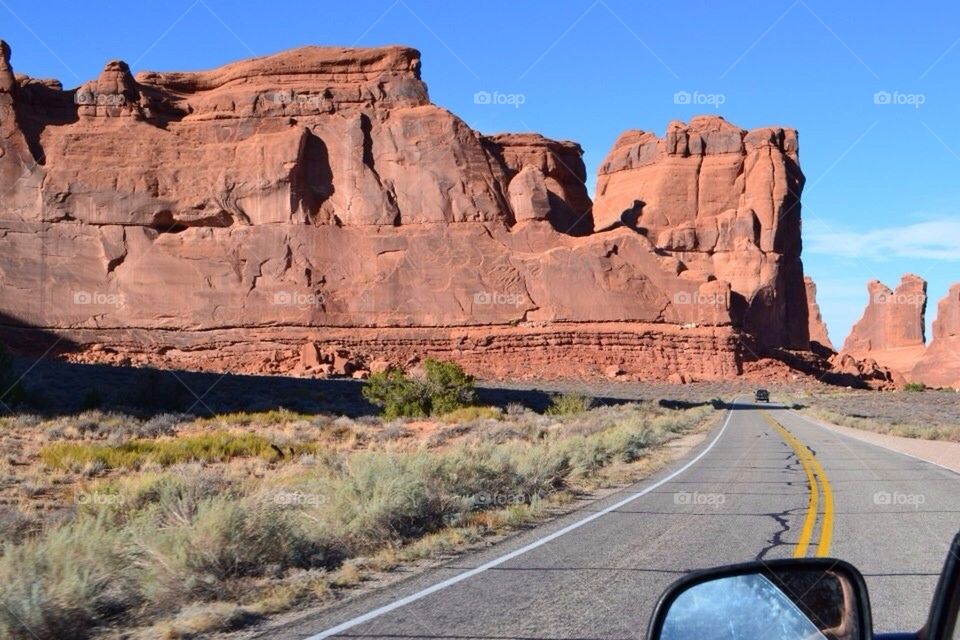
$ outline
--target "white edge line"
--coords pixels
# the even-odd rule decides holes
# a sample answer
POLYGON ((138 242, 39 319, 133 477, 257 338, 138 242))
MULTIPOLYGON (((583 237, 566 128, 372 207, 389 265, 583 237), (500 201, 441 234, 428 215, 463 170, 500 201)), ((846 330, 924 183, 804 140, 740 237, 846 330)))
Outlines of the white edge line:
POLYGON ((813 419, 804 415, 793 409, 787 409, 790 413, 815 426, 828 430, 837 435, 846 439, 880 448, 900 455, 935 466, 950 472, 956 475, 960 475, 960 471, 951 468, 937 462, 895 449, 891 447, 847 434, 833 428, 832 423, 813 419))
POLYGON ((303 640, 322 640, 369 621, 468 579, 544 545, 638 499, 672 480, 690 468, 710 452, 723 435, 732 417, 737 396, 731 402, 731 407, 720 431, 705 449, 679 469, 644 489, 627 497, 620 501, 518 549, 405 597, 351 619, 303 640))

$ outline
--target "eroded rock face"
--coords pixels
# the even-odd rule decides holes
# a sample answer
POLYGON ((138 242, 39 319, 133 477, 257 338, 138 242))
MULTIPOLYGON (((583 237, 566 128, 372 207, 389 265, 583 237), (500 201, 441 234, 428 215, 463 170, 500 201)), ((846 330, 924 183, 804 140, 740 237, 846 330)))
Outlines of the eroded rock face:
POLYGON ((804 280, 808 310, 808 316, 810 341, 812 345, 815 343, 827 348, 827 349, 834 350, 833 344, 830 340, 827 327, 824 321, 816 298, 817 288, 815 283, 812 278, 808 276, 804 276, 804 280))
POLYGON ((600 168, 594 206, 594 223, 598 230, 622 225, 634 228, 650 238, 657 248, 680 258, 684 269, 731 282, 735 306, 742 310, 743 326, 763 344, 806 349, 809 341, 802 265, 800 261, 800 194, 805 180, 798 164, 798 137, 793 129, 766 128, 744 131, 716 116, 700 116, 687 123, 671 122, 663 139, 637 129, 622 134, 600 168))
POLYGON ((894 291, 876 279, 868 283, 868 304, 861 319, 855 324, 841 351, 861 359, 869 358, 898 372, 909 380, 914 367, 923 355, 925 347, 925 333, 926 281, 914 274, 905 274, 894 291))
POLYGON ((951 286, 947 295, 939 301, 936 319, 933 323, 933 337, 922 357, 913 369, 911 377, 930 386, 960 388, 960 282, 951 286))
POLYGON ((458 360, 480 375, 539 377, 605 376, 660 379, 669 371, 687 380, 727 378, 740 373, 753 345, 806 348, 809 343, 800 249, 796 134, 779 128, 744 132, 718 118, 697 118, 688 126, 674 123, 664 141, 637 132, 622 136, 601 173, 597 209, 589 203, 580 146, 531 134, 480 135, 451 113, 430 103, 416 50, 402 47, 355 49, 307 47, 199 73, 132 73, 123 61, 109 62, 97 80, 66 91, 57 82, 14 75, 5 44, 0 60, 0 322, 14 341, 40 329, 73 344, 73 358, 210 369, 352 375, 430 355, 458 360), (630 224, 614 225, 610 214, 631 198, 647 202, 630 224))

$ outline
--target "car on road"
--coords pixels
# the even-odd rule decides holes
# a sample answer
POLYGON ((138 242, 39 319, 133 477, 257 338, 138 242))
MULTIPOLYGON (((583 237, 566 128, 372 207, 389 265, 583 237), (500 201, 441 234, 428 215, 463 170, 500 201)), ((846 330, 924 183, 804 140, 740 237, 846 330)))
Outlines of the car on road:
POLYGON ((765 389, 758 389, 755 394, 755 402, 765 402, 770 403, 770 398, 769 391, 765 389))

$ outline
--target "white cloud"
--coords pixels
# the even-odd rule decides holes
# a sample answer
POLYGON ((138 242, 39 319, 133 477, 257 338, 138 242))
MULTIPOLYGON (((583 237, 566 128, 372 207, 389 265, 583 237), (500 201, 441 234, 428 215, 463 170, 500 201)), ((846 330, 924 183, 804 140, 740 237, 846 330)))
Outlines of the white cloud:
POLYGON ((840 257, 882 260, 906 258, 948 261, 960 261, 960 220, 948 219, 937 219, 896 227, 890 227, 861 232, 830 230, 824 222, 809 224, 803 251, 840 257))

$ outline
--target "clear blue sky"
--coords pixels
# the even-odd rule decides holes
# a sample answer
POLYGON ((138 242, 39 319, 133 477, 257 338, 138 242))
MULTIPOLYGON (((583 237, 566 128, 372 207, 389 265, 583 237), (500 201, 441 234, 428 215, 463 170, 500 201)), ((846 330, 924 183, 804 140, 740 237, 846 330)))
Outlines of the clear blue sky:
POLYGON ((876 277, 893 286, 903 272, 916 272, 930 281, 928 322, 950 283, 960 280, 960 129, 956 115, 960 97, 960 8, 953 2, 832 2, 824 0, 771 0, 737 3, 606 0, 457 2, 442 0, 360 0, 321 2, 228 2, 224 0, 168 0, 164 2, 94 3, 0 0, 0 36, 12 44, 14 69, 35 76, 60 78, 68 88, 97 75, 107 59, 122 58, 137 70, 194 70, 307 44, 372 46, 398 42, 419 48, 432 99, 483 132, 532 130, 582 143, 592 190, 596 168, 620 131, 634 127, 662 133, 668 121, 712 111, 745 128, 771 124, 794 126, 800 131, 802 166, 808 178, 803 204, 806 271, 818 281, 822 306, 835 344, 841 342, 866 303, 865 281, 876 277), (474 104, 477 91, 523 95, 521 106, 474 104), (701 104, 675 104, 677 91, 699 92, 701 104), (875 104, 875 92, 891 93, 891 104, 875 104))

